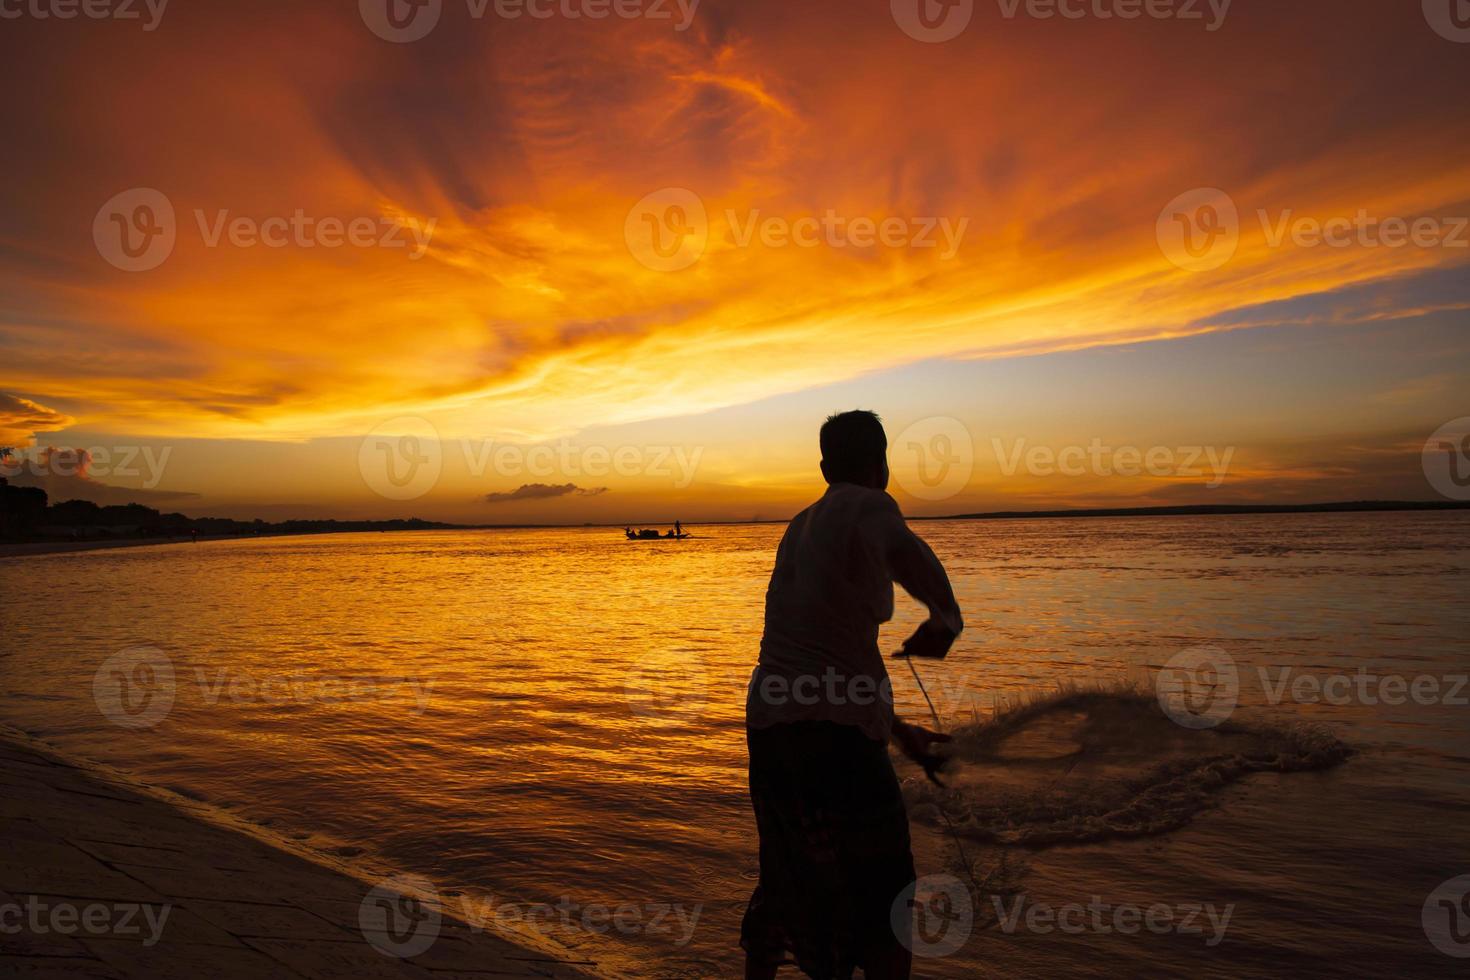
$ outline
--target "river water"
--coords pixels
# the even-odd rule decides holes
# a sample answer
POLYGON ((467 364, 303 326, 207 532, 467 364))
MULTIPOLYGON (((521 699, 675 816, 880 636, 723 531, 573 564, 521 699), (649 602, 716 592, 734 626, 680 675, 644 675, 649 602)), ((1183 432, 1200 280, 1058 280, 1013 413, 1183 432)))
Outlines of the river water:
MULTIPOLYGON (((348 534, 183 544, 7 559, 1 571, 3 718, 67 749, 373 867, 413 873, 510 921, 541 905, 569 910, 535 926, 608 967, 639 975, 728 975, 739 968, 738 924, 755 872, 755 833, 744 787, 743 696, 760 635, 763 593, 781 526, 698 527, 686 542, 631 543, 607 529, 348 534)), ((1238 908, 1226 941, 1208 946, 1198 937, 981 931, 950 955, 919 961, 918 975, 1086 975, 1102 956, 1118 971, 1258 975, 1456 968, 1425 934, 1420 906, 1442 882, 1470 872, 1466 822, 1470 689, 1456 688, 1470 667, 1470 515, 1408 513, 915 523, 948 567, 969 626, 947 662, 923 668, 946 725, 982 716, 999 700, 1071 684, 1147 679, 1179 652, 1206 645, 1239 666, 1241 714, 1324 723, 1360 753, 1332 772, 1248 777, 1194 826, 1159 838, 1056 848, 1033 855, 1033 891, 1055 900, 1112 891, 1181 904, 1230 901, 1238 908)), ((938 827, 914 821, 920 874, 940 867, 947 844, 938 827)), ((893 673, 899 712, 921 719, 928 714, 906 671, 893 673)), ((903 599, 883 641, 894 647, 921 614, 903 599)))

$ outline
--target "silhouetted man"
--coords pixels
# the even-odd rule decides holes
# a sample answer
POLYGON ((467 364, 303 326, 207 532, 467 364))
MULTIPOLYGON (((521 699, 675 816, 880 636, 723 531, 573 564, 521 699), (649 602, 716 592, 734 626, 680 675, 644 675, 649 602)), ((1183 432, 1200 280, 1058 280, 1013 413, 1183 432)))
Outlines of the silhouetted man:
POLYGON ((854 411, 830 417, 820 430, 821 470, 829 486, 823 497, 792 520, 782 539, 766 596, 764 633, 747 700, 750 790, 760 837, 760 881, 749 902, 741 930, 748 978, 769 978, 791 957, 813 979, 848 978, 860 967, 867 978, 908 978, 911 954, 889 920, 894 902, 915 878, 905 806, 886 748, 890 740, 932 774, 941 762, 931 744, 942 737, 894 717, 891 688, 878 642, 880 625, 894 614, 894 581, 929 608, 930 616, 903 645, 903 656, 944 657, 964 625, 945 571, 931 550, 908 528, 896 502, 887 493, 886 440, 880 420, 872 412, 854 411))

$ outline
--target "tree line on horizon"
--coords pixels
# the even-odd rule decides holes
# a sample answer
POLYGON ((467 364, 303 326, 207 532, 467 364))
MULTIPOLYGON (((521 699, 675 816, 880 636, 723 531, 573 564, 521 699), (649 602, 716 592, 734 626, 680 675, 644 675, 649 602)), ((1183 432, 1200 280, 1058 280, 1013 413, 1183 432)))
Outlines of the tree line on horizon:
POLYGON ((420 530, 452 526, 418 519, 348 521, 328 519, 297 519, 271 523, 257 518, 250 521, 211 517, 192 518, 180 513, 164 513, 142 504, 101 505, 77 498, 53 504, 41 488, 15 486, 0 476, 0 537, 11 539, 83 539, 133 537, 185 537, 197 535, 236 535, 270 533, 312 533, 360 530, 420 530))

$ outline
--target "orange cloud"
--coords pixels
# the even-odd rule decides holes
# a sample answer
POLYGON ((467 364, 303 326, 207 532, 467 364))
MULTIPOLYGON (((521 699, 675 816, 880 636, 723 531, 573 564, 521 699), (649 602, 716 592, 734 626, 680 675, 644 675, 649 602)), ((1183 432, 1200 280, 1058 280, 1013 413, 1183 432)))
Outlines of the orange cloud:
POLYGON ((1365 211, 1379 219, 1462 214, 1470 181, 1465 118, 1454 99, 1470 69, 1409 4, 1299 4, 1244 10, 1213 34, 1174 24, 1010 22, 981 12, 967 35, 945 45, 921 45, 896 28, 883 5, 707 3, 687 33, 644 22, 462 22, 411 45, 384 44, 344 11, 258 10, 218 4, 171 12, 167 30, 135 35, 13 24, 24 51, 4 73, 12 84, 41 65, 63 87, 49 100, 15 100, 3 110, 8 132, 31 135, 12 181, 39 190, 30 200, 6 190, 6 208, 20 218, 6 248, 23 257, 4 278, 18 301, 4 326, 13 388, 84 405, 87 425, 143 433, 277 440, 358 433, 392 414, 425 415, 444 433, 539 439, 600 425, 696 414, 929 358, 1000 357, 1211 331, 1226 312, 1452 265, 1464 254, 1447 248, 1313 247, 1271 241, 1283 215, 1321 221, 1365 211), (89 233, 101 202, 127 187, 156 187, 171 201, 176 239, 168 259, 151 271, 120 272, 98 256, 89 233), (1240 213, 1235 256, 1215 270, 1185 272, 1161 252, 1155 225, 1169 200, 1200 186, 1225 189, 1240 213), (670 186, 692 192, 705 210, 703 254, 679 272, 647 267, 624 238, 632 208, 648 194, 670 186), (256 230, 300 212, 315 229, 279 245, 234 242, 230 221, 256 230), (807 228, 831 213, 847 230, 784 246, 744 235, 750 227, 807 228), (370 222, 373 244, 325 244, 322 220, 370 222), (853 233, 854 222, 905 229, 890 244, 853 233), (58 355, 81 324, 94 354, 58 355), (1328 15, 1335 29, 1332 46, 1302 44, 1328 15), (407 230, 433 227, 420 259, 407 230), (404 247, 384 246, 379 233, 397 226, 404 247))
POLYGON ((69 427, 74 421, 71 417, 25 398, 0 391, 0 446, 13 449, 32 446, 36 432, 57 430, 69 427))

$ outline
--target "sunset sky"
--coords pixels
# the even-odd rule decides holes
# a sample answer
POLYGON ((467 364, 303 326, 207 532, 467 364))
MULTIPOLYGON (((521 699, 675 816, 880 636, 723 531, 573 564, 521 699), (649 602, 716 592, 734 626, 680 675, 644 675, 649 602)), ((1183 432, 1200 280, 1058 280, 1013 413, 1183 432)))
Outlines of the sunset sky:
POLYGON ((26 0, 0 21, 4 181, 0 186, 0 444, 17 447, 12 480, 109 503, 133 500, 198 516, 420 517, 480 523, 786 518, 820 492, 815 429, 830 411, 871 407, 888 422, 899 503, 915 515, 1068 506, 1438 497, 1419 465, 1426 438, 1470 409, 1470 35, 1431 0, 1239 0, 1200 19, 1099 16, 1128 2, 1072 3, 1083 16, 1040 18, 997 0, 927 10, 972 16, 950 41, 917 40, 902 0, 704 0, 694 9, 661 2, 672 17, 568 17, 598 0, 559 0, 547 17, 507 17, 467 0, 430 4, 438 19, 419 40, 384 40, 383 1, 135 4, 139 19, 44 16, 48 0, 26 0), (1045 465, 1074 446, 1066 473, 1045 465))

